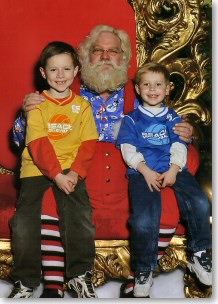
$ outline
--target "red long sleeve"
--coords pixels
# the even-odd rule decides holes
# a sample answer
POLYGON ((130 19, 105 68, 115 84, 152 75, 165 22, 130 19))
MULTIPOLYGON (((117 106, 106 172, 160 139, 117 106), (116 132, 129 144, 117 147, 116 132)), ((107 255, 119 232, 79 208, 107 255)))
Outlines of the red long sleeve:
POLYGON ((77 155, 75 160, 71 166, 70 170, 73 171, 77 172, 81 178, 85 178, 87 175, 88 170, 90 166, 91 161, 93 157, 97 140, 93 139, 95 140, 91 140, 85 141, 83 142, 80 147, 77 155))
POLYGON ((55 177, 58 173, 62 173, 62 169, 60 164, 56 156, 55 150, 47 137, 44 137, 37 139, 29 143, 28 147, 31 154, 35 163, 38 167, 42 173, 51 179, 54 179, 55 177))

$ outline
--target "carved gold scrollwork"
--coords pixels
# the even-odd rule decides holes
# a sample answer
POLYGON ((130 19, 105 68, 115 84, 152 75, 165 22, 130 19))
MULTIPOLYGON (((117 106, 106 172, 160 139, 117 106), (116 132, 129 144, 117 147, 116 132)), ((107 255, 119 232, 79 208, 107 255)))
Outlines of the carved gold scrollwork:
MULTIPOLYGON (((130 257, 129 244, 128 240, 95 240, 96 250, 96 254, 94 266, 93 282, 96 287, 102 285, 113 278, 114 279, 126 279, 130 273, 130 257)), ((171 271, 181 266, 185 271, 187 263, 186 246, 187 240, 185 236, 174 236, 165 254, 159 261, 159 269, 156 274, 162 271, 167 272, 171 271)), ((0 279, 9 280, 13 263, 13 257, 11 251, 11 243, 9 239, 0 239, 0 279)), ((187 269, 184 277, 186 298, 206 298, 211 296, 211 287, 200 286, 198 281, 194 279, 192 275, 187 272, 187 269)), ((66 284, 65 287, 67 289, 66 284)))
POLYGON ((130 256, 128 244, 128 240, 120 240, 122 241, 114 240, 110 240, 106 241, 102 240, 95 241, 96 247, 96 253, 94 269, 93 282, 96 287, 103 284, 107 281, 112 278, 120 279, 127 278, 130 272, 130 256))
POLYGON ((0 165, 0 174, 5 175, 14 175, 14 172, 5 168, 4 167, 0 165))
POLYGON ((159 261, 159 266, 162 271, 166 272, 173 271, 171 270, 178 268, 176 267, 181 267, 185 269, 187 264, 187 256, 186 252, 187 244, 187 240, 186 236, 182 235, 183 236, 178 236, 173 238, 164 255, 159 261))
POLYGON ((208 287, 202 284, 197 280, 187 271, 186 272, 184 278, 186 299, 187 298, 210 298, 212 295, 212 287, 208 287))
POLYGON ((11 252, 11 244, 9 239, 0 239, 0 279, 8 280, 10 278, 11 268, 13 264, 13 258, 11 252))
POLYGON ((201 6, 204 1, 194 0, 128 0, 135 12, 136 20, 136 40, 137 58, 138 66, 142 66, 144 63, 152 61, 165 64, 168 68, 171 74, 171 79, 173 88, 168 105, 174 108, 180 115, 185 114, 189 114, 191 120, 196 124, 200 122, 205 125, 209 125, 211 121, 211 116, 209 111, 206 106, 200 103, 200 95, 210 88, 209 73, 210 58, 205 57, 201 50, 201 45, 208 35, 208 29, 209 23, 201 13, 201 6))

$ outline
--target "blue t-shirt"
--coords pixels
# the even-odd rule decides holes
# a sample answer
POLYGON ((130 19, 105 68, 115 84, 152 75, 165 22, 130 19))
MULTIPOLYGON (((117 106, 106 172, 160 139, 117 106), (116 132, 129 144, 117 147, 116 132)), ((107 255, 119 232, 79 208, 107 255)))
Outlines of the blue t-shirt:
MULTIPOLYGON (((122 121, 116 144, 119 149, 120 145, 126 143, 136 147, 136 152, 141 152, 149 168, 160 173, 167 171, 170 166, 170 151, 171 145, 175 142, 179 142, 185 145, 187 144, 180 139, 178 135, 174 134, 173 129, 174 125, 182 121, 182 120, 173 109, 169 109, 164 106, 159 114, 156 115, 151 112, 140 104, 138 108, 125 115, 122 121)), ((138 173, 135 169, 129 168, 127 174, 138 173)))

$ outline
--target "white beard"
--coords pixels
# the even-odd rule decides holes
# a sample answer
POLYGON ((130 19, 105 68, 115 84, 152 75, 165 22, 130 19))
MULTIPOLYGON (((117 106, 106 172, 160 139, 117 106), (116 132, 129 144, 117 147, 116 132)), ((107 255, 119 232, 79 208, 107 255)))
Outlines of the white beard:
POLYGON ((103 60, 95 64, 86 63, 84 67, 84 65, 82 65, 81 74, 81 78, 85 85, 86 85, 92 90, 98 93, 102 93, 106 91, 110 91, 112 92, 118 87, 121 85, 126 83, 128 79, 128 69, 125 63, 124 63, 119 66, 112 61, 105 61, 103 60), (107 72, 103 72, 104 68, 105 69, 104 65, 105 63, 109 63, 111 64, 107 66, 108 70, 107 72))

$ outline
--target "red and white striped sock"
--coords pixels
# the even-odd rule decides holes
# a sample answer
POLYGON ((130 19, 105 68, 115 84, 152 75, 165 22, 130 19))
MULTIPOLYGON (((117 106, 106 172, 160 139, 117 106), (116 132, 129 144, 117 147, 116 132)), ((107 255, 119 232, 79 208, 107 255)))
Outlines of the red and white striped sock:
POLYGON ((163 226, 165 227, 160 227, 159 233, 158 250, 158 261, 165 253, 166 249, 168 246, 176 230, 176 227, 172 228, 171 226, 167 227, 168 226, 163 226))
POLYGON ((46 215, 42 215, 41 218, 42 223, 41 228, 41 244, 42 266, 44 284, 44 288, 49 289, 57 289, 60 295, 63 295, 64 285, 63 287, 64 281, 64 276, 65 270, 64 265, 65 253, 61 242, 59 226, 59 222, 58 218, 53 217, 46 215))

